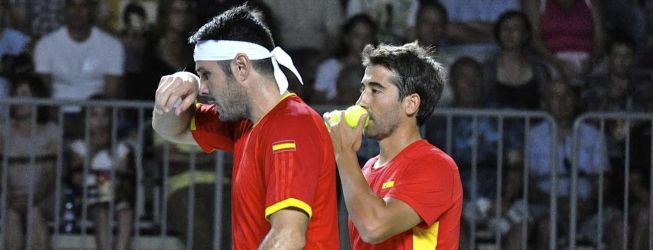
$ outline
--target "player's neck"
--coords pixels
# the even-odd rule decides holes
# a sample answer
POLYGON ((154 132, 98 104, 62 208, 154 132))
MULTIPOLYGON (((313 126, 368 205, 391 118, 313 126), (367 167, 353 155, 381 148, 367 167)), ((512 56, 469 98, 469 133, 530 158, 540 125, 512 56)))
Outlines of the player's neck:
POLYGON ((249 94, 250 98, 249 117, 248 117, 252 122, 257 123, 271 110, 277 105, 283 96, 284 95, 280 94, 274 82, 266 78, 262 77, 257 77, 258 84, 253 84, 254 88, 250 88, 249 94))
POLYGON ((378 163, 382 165, 393 159, 396 156, 405 148, 418 140, 422 139, 417 126, 405 124, 403 126, 401 125, 396 129, 394 133, 387 137, 379 141, 380 155, 378 163))

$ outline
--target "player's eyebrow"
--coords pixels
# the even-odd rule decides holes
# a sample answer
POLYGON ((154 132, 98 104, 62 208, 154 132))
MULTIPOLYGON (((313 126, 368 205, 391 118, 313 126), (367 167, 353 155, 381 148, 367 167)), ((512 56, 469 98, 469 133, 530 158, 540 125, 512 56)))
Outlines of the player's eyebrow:
POLYGON ((374 87, 382 89, 383 89, 387 88, 380 83, 375 81, 369 81, 371 82, 368 82, 364 83, 366 82, 361 83, 362 86, 369 85, 369 87, 374 87))

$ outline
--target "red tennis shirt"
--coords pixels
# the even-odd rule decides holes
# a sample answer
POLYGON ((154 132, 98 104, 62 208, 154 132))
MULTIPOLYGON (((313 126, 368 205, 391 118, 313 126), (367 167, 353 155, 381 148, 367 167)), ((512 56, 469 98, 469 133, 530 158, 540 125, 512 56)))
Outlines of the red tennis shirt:
POLYGON ((366 163, 362 171, 370 187, 380 197, 401 200, 412 208, 421 217, 422 222, 413 228, 390 238, 381 243, 372 245, 364 242, 350 219, 349 221, 350 237, 353 250, 374 249, 399 249, 403 250, 422 249, 458 249, 463 196, 461 180, 456 163, 446 154, 425 140, 420 140, 411 144, 385 165, 375 169, 373 167, 378 160, 378 156, 371 159, 366 163))
POLYGON ((206 153, 217 149, 234 152, 232 182, 232 228, 234 249, 239 250, 257 249, 271 227, 268 220, 270 215, 280 210, 291 207, 305 212, 310 218, 308 228, 305 249, 339 249, 336 193, 335 160, 331 140, 322 117, 294 94, 288 94, 256 124, 246 119, 236 122, 220 122, 215 105, 199 105, 191 124, 192 136, 206 153))

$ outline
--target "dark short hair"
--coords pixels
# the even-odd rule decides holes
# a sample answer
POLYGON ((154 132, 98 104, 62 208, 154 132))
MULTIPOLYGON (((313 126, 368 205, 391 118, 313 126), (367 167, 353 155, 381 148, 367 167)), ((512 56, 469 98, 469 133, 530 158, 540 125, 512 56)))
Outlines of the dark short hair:
POLYGON ((447 24, 449 20, 449 16, 446 7, 442 5, 439 1, 421 0, 419 2, 419 7, 417 11, 416 18, 418 21, 420 16, 422 16, 424 12, 428 9, 433 9, 440 13, 445 22, 443 24, 447 24))
MULTIPOLYGON (((271 51, 275 46, 270 30, 262 20, 262 16, 259 11, 250 8, 246 3, 242 5, 232 8, 215 17, 210 21, 205 24, 194 34, 189 39, 190 44, 196 44, 202 41, 213 40, 231 40, 248 42, 260 45, 271 51)), ((260 73, 271 76, 273 73, 272 63, 270 59, 263 59, 259 60, 252 60, 253 67, 260 73)), ((230 62, 220 62, 218 63, 228 76, 231 76, 230 62)))
POLYGON ((500 36, 501 29, 505 22, 511 19, 515 18, 520 20, 524 25, 524 41, 522 41, 522 46, 527 46, 530 42, 531 37, 532 33, 531 26, 530 22, 528 18, 522 11, 512 11, 508 11, 503 13, 498 19, 495 24, 494 29, 494 35, 498 45, 501 46, 503 42, 501 41, 500 36))
MULTIPOLYGON (((10 93, 11 97, 15 97, 18 87, 22 84, 27 84, 27 85, 32 93, 32 98, 47 98, 51 97, 48 92, 44 82, 37 76, 33 74, 25 73, 27 74, 14 75, 9 79, 10 83, 10 93)), ((38 124, 44 124, 50 120, 48 109, 50 107, 42 105, 39 105, 36 107, 37 121, 38 124)), ((15 117, 15 111, 12 109, 10 109, 10 117, 15 117)))
POLYGON ((349 47, 344 41, 346 36, 349 36, 356 24, 361 23, 366 25, 370 30, 372 34, 372 44, 378 44, 378 25, 369 15, 365 14, 358 14, 349 18, 341 27, 341 38, 337 48, 335 52, 335 57, 340 58, 345 57, 349 51, 349 47))
POLYGON ((430 52, 417 44, 417 41, 399 46, 394 46, 382 44, 378 46, 367 45, 362 52, 363 66, 377 65, 385 67, 395 73, 396 77, 391 82, 396 85, 399 91, 399 101, 411 94, 415 93, 419 95, 421 100, 417 116, 417 124, 422 125, 431 115, 436 105, 440 98, 444 84, 445 74, 441 65, 435 61, 430 52))
POLYGON ((478 61, 471 57, 467 56, 463 56, 463 57, 458 58, 451 66, 449 70, 449 78, 450 82, 454 82, 459 80, 459 76, 458 71, 464 66, 471 66, 480 73, 483 73, 483 70, 482 66, 478 61))
POLYGON ((125 6, 122 16, 122 20, 125 25, 126 26, 131 25, 131 23, 129 19, 130 15, 131 14, 135 14, 144 19, 147 17, 145 10, 141 5, 133 2, 131 2, 125 6))

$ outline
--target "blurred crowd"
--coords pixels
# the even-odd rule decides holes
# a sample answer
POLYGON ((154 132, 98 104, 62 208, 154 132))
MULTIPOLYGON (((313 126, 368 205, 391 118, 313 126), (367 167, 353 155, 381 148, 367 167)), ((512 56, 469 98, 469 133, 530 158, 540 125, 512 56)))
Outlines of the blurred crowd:
MULTIPOLYGON (((311 105, 352 105, 357 99, 364 70, 360 61, 360 53, 366 44, 417 42, 431 48, 433 56, 448 70, 448 80, 438 107, 473 109, 506 109, 549 112, 558 126, 557 138, 552 138, 551 124, 539 123, 525 131, 523 122, 506 121, 501 133, 494 119, 455 119, 449 135, 442 129, 446 121, 436 117, 427 123, 425 137, 444 149, 447 136, 453 136, 450 152, 459 165, 468 197, 463 225, 463 241, 467 241, 470 224, 485 225, 506 235, 506 249, 518 249, 521 230, 517 222, 524 219, 532 220, 531 233, 537 246, 546 246, 549 223, 563 223, 565 212, 559 222, 548 221, 548 196, 559 197, 559 211, 568 211, 570 162, 573 154, 572 129, 575 118, 583 112, 653 112, 653 2, 643 0, 250 0, 249 5, 257 7, 270 27, 276 43, 290 54, 304 80, 305 85, 291 84, 291 89, 311 105), (501 211, 508 218, 501 221, 488 219, 476 210, 488 211, 495 203, 497 180, 496 162, 499 155, 503 156, 503 178, 512 181, 503 183, 501 211), (558 194, 550 194, 550 146, 553 142, 559 145, 558 194), (532 183, 528 212, 522 209, 522 177, 527 165, 532 183), (471 165, 477 166, 476 181, 471 181, 471 165), (499 140, 503 142, 504 152, 496 151, 499 140)), ((186 40, 197 27, 222 11, 245 2, 241 0, 0 0, 0 98, 23 97, 87 100, 128 100, 151 101, 161 76, 183 70, 194 71, 193 48, 186 40)), ((92 220, 103 229, 111 216, 107 204, 111 201, 120 225, 130 225, 133 220, 133 146, 129 142, 129 128, 134 128, 133 114, 117 117, 121 120, 113 123, 110 109, 67 106, 61 109, 67 122, 58 125, 53 110, 15 107, 0 109, 2 116, 12 128, 11 138, 0 140, 0 147, 9 159, 9 208, 5 222, 14 225, 7 249, 22 249, 23 216, 32 216, 32 247, 38 249, 47 243, 48 192, 53 190, 55 161, 58 150, 66 152, 66 180, 72 187, 88 185, 92 220), (29 174, 29 154, 36 149, 39 171, 29 174), (116 196, 102 190, 105 179, 115 180, 116 196), (111 145, 111 126, 119 126, 119 146, 111 145), (90 138, 78 125, 90 120, 90 138), (35 133, 31 129, 32 112, 38 112, 35 133), (81 175, 84 166, 90 166, 91 180, 81 175), (64 130, 65 140, 57 139, 59 128, 64 130), (28 190, 33 192, 33 202, 26 202, 28 190), (20 180, 29 177, 33 187, 20 180)), ((651 124, 615 121, 604 124, 606 133, 600 133, 599 124, 586 123, 580 128, 579 177, 579 232, 587 242, 606 241, 614 250, 623 244, 617 239, 596 239, 597 184, 599 172, 608 176, 604 189, 622 190, 627 187, 632 197, 628 206, 618 197, 605 199, 605 234, 620 235, 622 214, 630 215, 630 249, 644 249, 647 245, 649 186, 651 124), (628 187, 624 183, 623 168, 630 165, 628 187), (627 143, 632 152, 625 154, 623 148, 627 143), (623 213, 623 207, 630 207, 630 213, 623 213)), ((176 147, 169 162, 179 166, 172 174, 180 183, 167 193, 173 206, 185 202, 187 148, 176 147)), ((212 178, 199 180, 198 199, 212 200, 216 173, 211 172, 212 178)), ((125 249, 129 241, 131 226, 119 226, 115 249, 125 249)), ((170 224, 181 231, 186 230, 185 215, 174 216, 180 209, 171 210, 170 224)), ((199 158, 199 170, 213 171, 211 161, 199 158)), ((155 148, 162 148, 161 141, 150 134, 145 141, 155 148)), ((193 241, 201 250, 211 242, 200 235, 193 241)), ((107 245, 104 230, 96 230, 98 244, 107 245)), ((206 213, 214 208, 197 205, 196 213, 206 213)), ((156 154, 145 155, 154 162, 161 161, 156 154)))

